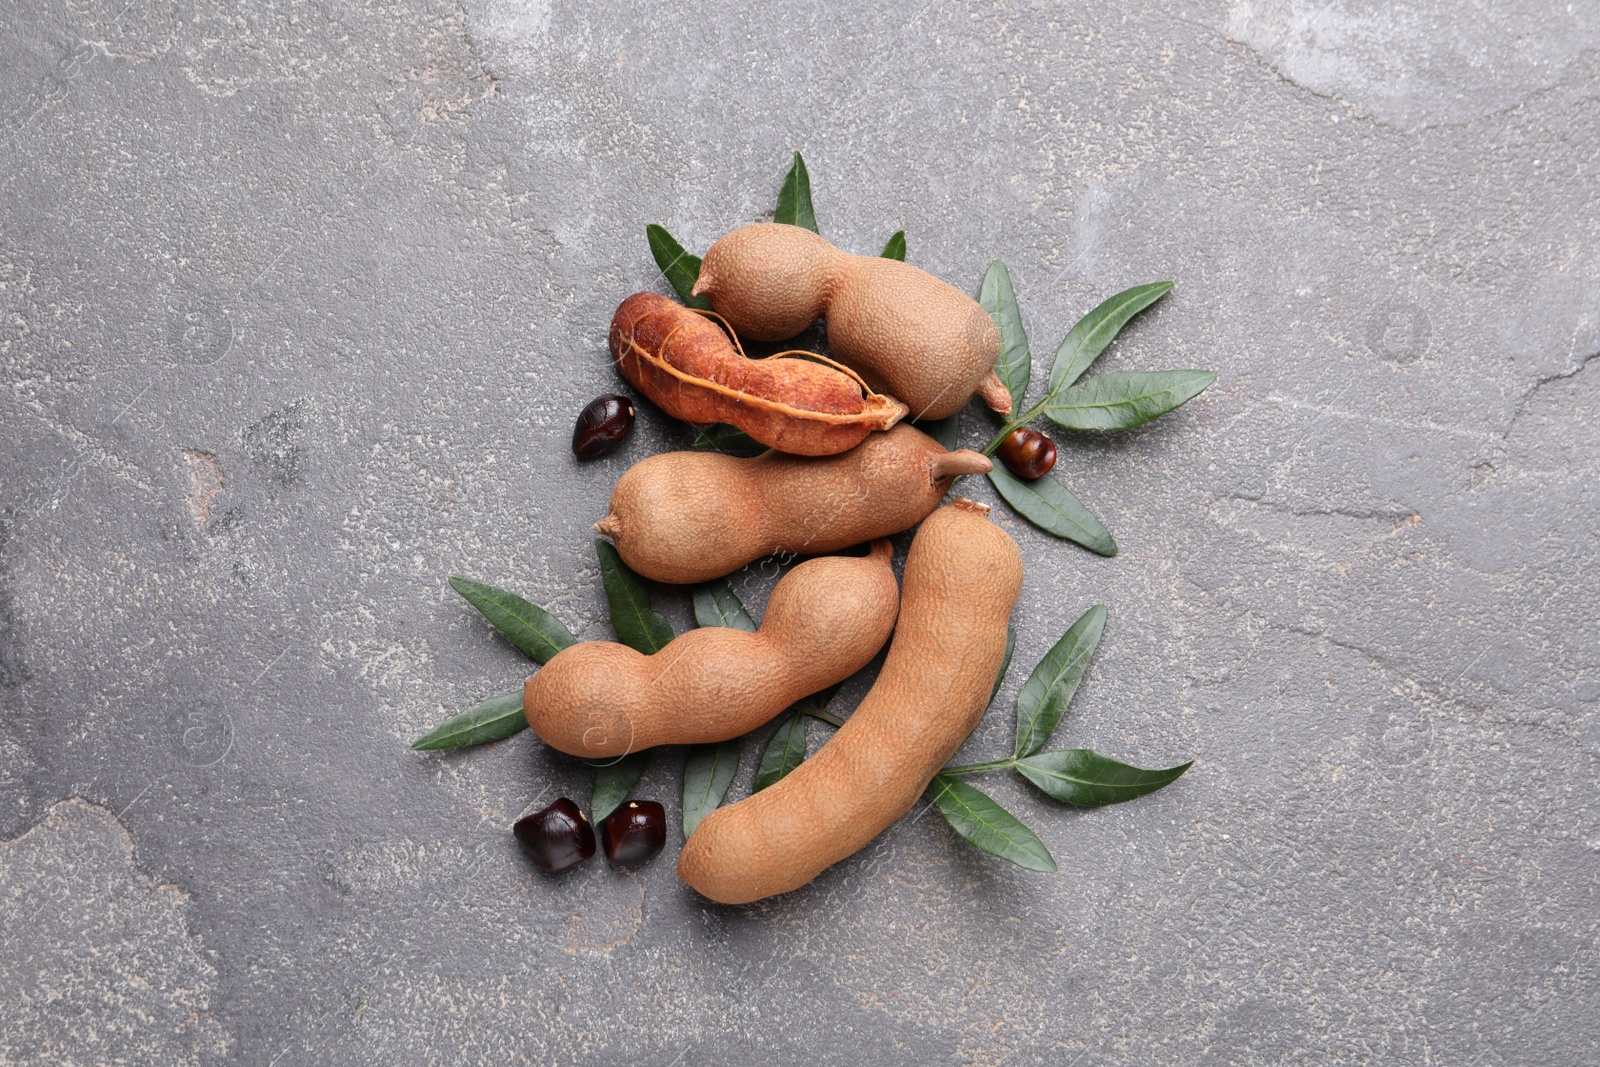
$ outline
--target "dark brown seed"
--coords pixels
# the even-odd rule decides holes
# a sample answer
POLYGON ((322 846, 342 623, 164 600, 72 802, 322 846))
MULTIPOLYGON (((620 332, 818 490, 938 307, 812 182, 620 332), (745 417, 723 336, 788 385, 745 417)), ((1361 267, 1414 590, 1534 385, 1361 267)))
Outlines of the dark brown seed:
POLYGON ((630 400, 623 396, 608 393, 591 401, 581 412, 574 430, 572 442, 573 453, 581 459, 595 458, 614 450, 629 434, 634 420, 635 410, 630 400))
POLYGON ((666 819, 663 805, 653 801, 630 801, 615 811, 602 823, 601 836, 604 849, 609 861, 615 866, 639 866, 653 859, 663 848, 666 837, 666 819))
POLYGON ((518 820, 513 829, 517 840, 539 868, 549 874, 573 867, 594 855, 596 848, 594 832, 586 817, 572 800, 562 797, 547 808, 518 820))
POLYGON ((999 447, 998 454, 1008 469, 1019 478, 1032 480, 1043 476, 1054 466, 1057 456, 1056 446, 1049 437, 1040 431, 1028 428, 1019 428, 1007 436, 999 447))

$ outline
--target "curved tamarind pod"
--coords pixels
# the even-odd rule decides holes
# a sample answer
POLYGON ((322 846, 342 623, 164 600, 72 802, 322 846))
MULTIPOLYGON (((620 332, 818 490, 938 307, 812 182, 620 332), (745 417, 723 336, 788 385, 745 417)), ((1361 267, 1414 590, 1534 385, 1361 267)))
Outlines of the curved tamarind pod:
POLYGON ((618 756, 662 744, 707 743, 738 737, 763 724, 800 699, 845 679, 872 660, 889 636, 899 608, 890 542, 878 539, 865 557, 822 557, 799 564, 776 584, 757 632, 718 627, 689 630, 651 656, 612 642, 584 642, 564 648, 524 684, 524 711, 530 727, 550 746, 576 756, 594 758, 618 756))
POLYGON ((987 507, 959 499, 931 515, 917 533, 906 559, 900 620, 878 679, 844 726, 812 757, 776 784, 707 816, 684 844, 677 874, 705 897, 725 903, 746 903, 799 888, 831 865, 855 853, 906 812, 981 719, 1005 653, 1007 623, 1024 578, 1020 555, 1011 537, 987 519, 987 507))
POLYGON ((757 223, 733 231, 714 243, 704 258, 693 295, 707 295, 714 309, 740 334, 757 340, 778 340, 798 334, 820 315, 825 317, 832 354, 861 373, 872 386, 897 397, 908 405, 913 419, 940 419, 958 412, 976 392, 993 411, 1010 413, 1011 395, 993 369, 1002 349, 998 330, 983 306, 966 294, 921 269, 897 260, 845 253, 809 229, 778 223, 757 223))
POLYGON ((612 539, 627 566, 654 581, 689 584, 721 576, 777 551, 806 555, 828 553, 912 527, 936 507, 958 475, 988 472, 993 467, 989 458, 968 450, 949 452, 917 429, 903 423, 883 434, 873 434, 849 452, 822 459, 802 459, 769 452, 750 459, 695 451, 658 454, 640 461, 621 476, 611 497, 609 513, 594 529, 612 539))
POLYGON ((887 430, 908 412, 906 406, 893 398, 873 393, 852 371, 785 355, 758 360, 747 359, 715 322, 659 294, 646 292, 627 297, 614 314, 609 337, 612 356, 624 377, 672 416, 697 424, 730 423, 766 446, 796 455, 831 456, 855 446, 873 430, 887 430))

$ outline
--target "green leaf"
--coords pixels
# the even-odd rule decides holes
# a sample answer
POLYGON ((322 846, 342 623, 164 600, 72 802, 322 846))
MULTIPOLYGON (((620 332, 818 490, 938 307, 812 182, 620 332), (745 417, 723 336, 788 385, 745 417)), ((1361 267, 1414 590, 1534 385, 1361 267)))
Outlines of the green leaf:
POLYGON ((828 723, 836 728, 844 725, 839 718, 826 711, 827 706, 840 690, 843 683, 837 683, 828 688, 797 701, 790 709, 791 715, 769 739, 761 757, 752 792, 760 791, 786 776, 806 758, 806 741, 805 722, 808 717, 828 723))
POLYGON ((1123 802, 1162 788, 1178 778, 1192 765, 1193 760, 1167 769, 1150 770, 1133 767, 1086 749, 1076 749, 1040 753, 1019 761, 1015 768, 1035 785, 1054 799, 1075 805, 1087 807, 1123 802))
POLYGON ((649 245, 656 264, 683 302, 688 306, 709 310, 711 305, 707 297, 692 295, 692 290, 698 278, 702 262, 701 258, 688 253, 664 227, 650 223, 646 228, 649 245))
POLYGON ((542 664, 563 649, 575 643, 576 639, 564 625, 543 609, 508 591, 463 577, 452 576, 448 579, 452 588, 461 595, 518 648, 531 658, 542 664))
POLYGON ((1049 380, 1049 389, 1052 394, 1074 383, 1093 363, 1127 322, 1136 314, 1154 303, 1172 289, 1173 282, 1158 282, 1134 287, 1112 296, 1085 315, 1069 332, 1057 351, 1049 380))
POLYGON ((712 450, 738 456, 752 456, 767 451, 767 446, 763 445, 736 428, 725 424, 714 424, 699 428, 692 447, 699 450, 712 450))
POLYGON ((774 215, 774 222, 800 226, 819 233, 813 207, 809 176, 800 152, 796 151, 793 158, 793 163, 780 190, 774 215))
POLYGON ((996 372, 1011 394, 1013 411, 1020 413, 1031 376, 1031 353, 1008 271, 1001 261, 995 259, 988 269, 981 283, 979 301, 994 321, 1001 337, 1001 352, 995 367, 996 372))
POLYGON ((837 728, 843 725, 842 720, 826 710, 829 704, 842 688, 843 682, 839 682, 819 692, 805 697, 795 703, 791 708, 796 712, 825 722, 837 728))
POLYGON ((673 639, 674 633, 670 623, 652 608, 650 594, 643 580, 623 563, 614 546, 604 539, 596 538, 595 543, 614 630, 621 642, 646 655, 657 652, 673 639))
POLYGON ((915 423, 916 428, 931 437, 947 451, 954 451, 958 448, 960 413, 942 419, 915 423))
POLYGON ((750 616, 729 582, 725 579, 716 579, 695 588, 693 595, 693 607, 697 625, 701 627, 726 627, 754 633, 759 627, 750 616))
POLYGON ((955 831, 976 848, 1030 870, 1053 872, 1057 870, 1055 862, 1041 840, 1023 824, 983 792, 952 777, 941 774, 933 777, 930 786, 934 802, 955 831))
POLYGON ((992 705, 994 700, 998 693, 1005 678, 1013 656, 1016 638, 1016 628, 1008 623, 1006 643, 1003 661, 995 680, 988 705, 992 705))
POLYGON ((628 754, 608 763, 594 766, 595 776, 590 808, 590 822, 596 826, 624 802, 642 777, 651 758, 651 749, 628 754))
POLYGON ((481 744, 506 739, 528 727, 523 711, 523 692, 520 687, 515 691, 490 698, 449 719, 414 742, 411 747, 416 750, 437 750, 481 744))
POLYGON ((1002 498, 1032 523, 1050 534, 1079 544, 1103 556, 1115 556, 1117 547, 1108 530, 1067 488, 1047 475, 1032 481, 1017 479, 1001 464, 996 464, 987 476, 1002 498))
POLYGON ((1115 430, 1136 427, 1176 409, 1206 389, 1218 377, 1214 372, 1199 370, 1169 370, 1154 372, 1107 372, 1085 380, 1061 392, 1044 407, 1045 414, 1058 425, 1070 430, 1115 430))
POLYGON ((905 262, 907 249, 905 231, 900 229, 894 233, 885 245, 880 257, 905 262))
POLYGON ((1014 754, 1017 758, 1031 755, 1045 746, 1063 717, 1102 637, 1107 616, 1105 605, 1095 605, 1075 622, 1040 661, 1019 692, 1017 703, 1017 721, 1014 754))
POLYGON ((737 773, 740 756, 740 741, 732 740, 719 743, 692 746, 685 755, 682 780, 682 829, 686 840, 703 818, 720 805, 737 773))
POLYGON ((776 783, 800 765, 806 757, 807 747, 806 725, 808 716, 804 713, 797 711, 784 719, 768 740, 762 752, 751 792, 758 792, 776 783))

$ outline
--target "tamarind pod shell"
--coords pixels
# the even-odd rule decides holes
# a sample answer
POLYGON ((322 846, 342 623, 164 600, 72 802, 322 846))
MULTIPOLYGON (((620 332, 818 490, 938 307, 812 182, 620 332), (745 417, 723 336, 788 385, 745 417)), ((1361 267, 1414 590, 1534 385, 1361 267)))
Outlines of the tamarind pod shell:
POLYGON ((1009 413, 1012 400, 992 371, 1002 349, 998 329, 982 306, 969 295, 915 266, 900 261, 845 253, 809 230, 784 224, 760 223, 738 228, 716 241, 705 256, 693 294, 707 296, 713 307, 740 335, 774 341, 797 334, 819 315, 825 316, 832 355, 860 373, 874 390, 895 396, 909 406, 912 418, 941 419, 957 412, 975 392, 996 412, 1009 413))
POLYGON ((609 336, 612 355, 622 375, 672 416, 694 423, 730 423, 767 446, 796 455, 825 456, 848 450, 873 431, 889 429, 907 413, 904 403, 868 390, 842 370, 809 360, 782 356, 759 360, 746 359, 713 321, 657 293, 637 293, 623 301, 613 317, 609 336))
POLYGON ((753 633, 722 627, 700 628, 681 635, 650 657, 613 642, 584 642, 564 648, 524 684, 524 712, 530 726, 543 741, 561 751, 588 759, 614 757, 662 744, 696 744, 728 740, 761 726, 803 697, 841 681, 868 663, 888 639, 899 609, 890 542, 879 539, 864 557, 823 557, 798 564, 775 586, 760 627, 753 633))
POLYGON ((710 295, 714 308, 731 322, 745 323, 734 328, 753 340, 776 341, 796 336, 823 314, 828 290, 845 254, 809 228, 769 222, 741 227, 720 238, 704 258, 692 295, 710 295))
POLYGON ((850 256, 831 287, 825 309, 830 345, 837 358, 862 374, 875 389, 892 388, 919 419, 942 419, 961 410, 993 371, 1001 350, 1000 334, 991 317, 976 300, 942 280, 910 264, 878 257, 850 256))
POLYGON ((855 853, 912 808, 928 784, 982 718, 1005 650, 1007 623, 1022 585, 1022 563, 1015 542, 987 518, 988 508, 959 500, 934 512, 919 529, 906 558, 899 623, 877 681, 845 724, 816 754, 776 784, 707 816, 684 844, 677 874, 703 896, 722 903, 744 904, 798 888, 831 865, 855 853))
POLYGON ((625 563, 637 572, 656 581, 687 584, 722 576, 778 551, 806 555, 829 553, 911 528, 935 509, 957 476, 992 470, 990 459, 970 450, 947 452, 934 440, 908 424, 899 424, 883 434, 873 434, 847 453, 818 459, 803 459, 770 452, 749 459, 704 452, 663 453, 642 460, 622 475, 612 493, 609 512, 594 528, 612 539, 625 563))

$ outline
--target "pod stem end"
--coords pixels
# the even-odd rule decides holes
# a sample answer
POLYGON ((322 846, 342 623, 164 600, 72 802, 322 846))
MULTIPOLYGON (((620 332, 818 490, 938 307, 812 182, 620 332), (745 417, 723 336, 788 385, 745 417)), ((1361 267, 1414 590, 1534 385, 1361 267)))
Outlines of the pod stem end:
POLYGON ((1011 393, 992 368, 977 388, 978 395, 990 409, 1001 415, 1010 415, 1013 409, 1011 393))
POLYGON ((963 449, 938 455, 929 460, 929 468, 933 480, 937 482, 964 475, 988 473, 994 467, 989 457, 975 451, 963 449))

